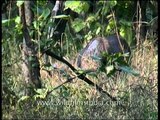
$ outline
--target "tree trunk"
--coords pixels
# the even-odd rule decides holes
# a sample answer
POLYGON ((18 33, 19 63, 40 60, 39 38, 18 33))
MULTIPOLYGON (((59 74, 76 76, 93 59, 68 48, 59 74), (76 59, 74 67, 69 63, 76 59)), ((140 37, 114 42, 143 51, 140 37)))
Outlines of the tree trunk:
POLYGON ((38 59, 36 55, 37 55, 37 51, 35 49, 36 47, 31 40, 31 35, 30 37, 29 32, 28 30, 32 23, 33 19, 33 12, 31 10, 31 5, 32 1, 25 1, 23 5, 20 6, 19 11, 23 27, 23 43, 21 47, 22 49, 22 57, 23 61, 22 66, 22 70, 24 77, 25 84, 26 90, 26 95, 30 95, 33 94, 32 90, 29 88, 41 88, 40 73, 40 68, 38 59))

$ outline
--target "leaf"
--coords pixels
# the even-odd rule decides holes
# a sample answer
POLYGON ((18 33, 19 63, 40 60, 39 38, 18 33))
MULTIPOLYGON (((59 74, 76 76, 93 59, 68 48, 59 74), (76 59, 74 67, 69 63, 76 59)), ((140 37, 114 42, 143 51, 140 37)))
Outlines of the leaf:
POLYGON ((129 57, 130 53, 128 52, 126 53, 124 53, 123 56, 125 57, 129 57))
POLYGON ((122 25, 127 26, 132 26, 132 22, 127 21, 123 19, 122 19, 118 22, 122 25))
POLYGON ((87 41, 92 39, 92 31, 89 31, 84 37, 84 39, 88 40, 87 41))
POLYGON ((58 18, 66 19, 69 19, 71 17, 68 15, 56 15, 58 16, 54 16, 52 17, 57 19, 58 18))
POLYGON ((53 70, 53 67, 51 65, 49 66, 44 67, 45 70, 49 71, 53 70))
POLYGON ((9 22, 11 20, 9 19, 5 20, 2 20, 2 24, 5 24, 9 22))
POLYGON ((14 19, 8 19, 2 20, 2 25, 6 25, 11 22, 15 21, 15 17, 14 19))
POLYGON ((46 39, 48 40, 44 39, 46 40, 41 40, 40 42, 40 46, 43 47, 41 48, 48 47, 53 44, 54 41, 51 39, 46 39))
POLYGON ((33 25, 35 29, 38 29, 37 21, 33 21, 33 25))
POLYGON ((48 89, 44 88, 46 89, 36 89, 35 92, 39 94, 41 94, 45 93, 48 89))
POLYGON ((68 9, 69 8, 73 11, 78 13, 79 14, 83 12, 87 12, 89 8, 89 4, 87 2, 83 1, 67 1, 65 2, 65 6, 64 10, 68 9))
POLYGON ((96 20, 95 15, 89 15, 86 20, 86 22, 92 23, 93 22, 96 20))
POLYGON ((107 3, 110 3, 107 5, 111 6, 109 7, 112 8, 117 5, 117 2, 118 1, 114 0, 107 3))
POLYGON ((139 72, 128 66, 119 66, 119 69, 127 73, 132 74, 135 76, 139 76, 141 74, 139 72))
POLYGON ((93 73, 93 71, 87 74, 93 77, 97 78, 98 81, 98 77, 96 72, 94 71, 93 73))
POLYGON ((109 77, 115 74, 116 73, 116 69, 114 69, 110 71, 107 75, 109 77))
POLYGON ((42 14, 42 15, 44 18, 45 20, 50 14, 50 9, 49 8, 45 9, 45 10, 42 14))
POLYGON ((92 56, 91 57, 91 58, 97 61, 100 61, 102 58, 98 56, 94 55, 92 56))
POLYGON ((106 67, 107 73, 108 74, 115 69, 114 68, 114 67, 115 66, 111 65, 106 67))
POLYGON ((114 32, 115 26, 115 22, 113 18, 110 18, 109 20, 109 24, 107 26, 105 31, 107 32, 105 33, 109 33, 112 34, 114 32))
POLYGON ((26 100, 31 97, 29 96, 22 96, 18 101, 18 103, 22 101, 26 100))
POLYGON ((84 27, 85 29, 85 23, 82 21, 83 20, 78 18, 76 19, 72 22, 72 26, 71 27, 76 31, 74 32, 78 32, 81 31, 84 27))
POLYGON ((20 24, 21 21, 20 16, 18 16, 15 18, 15 22, 18 24, 20 24))
POLYGON ((38 19, 39 20, 43 18, 46 19, 50 14, 50 10, 51 9, 48 8, 44 9, 44 10, 42 14, 38 19))
POLYGON ((35 63, 31 65, 33 67, 31 68, 37 67, 40 65, 37 63, 35 63))
POLYGON ((66 0, 65 5, 64 11, 65 10, 69 8, 73 11, 79 13, 81 12, 79 8, 78 10, 78 6, 80 6, 80 1, 67 1, 66 0))
POLYGON ((63 92, 62 96, 64 97, 68 97, 70 94, 70 92, 66 90, 64 91, 63 92))
POLYGON ((89 4, 88 3, 83 1, 84 2, 80 1, 82 2, 81 6, 82 4, 81 8, 82 6, 83 12, 87 12, 89 9, 89 4))
POLYGON ((47 92, 50 90, 48 89, 38 89, 34 91, 39 94, 34 95, 35 100, 37 98, 42 98, 42 99, 46 98, 47 92))
POLYGON ((98 29, 96 30, 96 34, 97 36, 100 32, 101 28, 99 26, 98 29))
POLYGON ((19 7, 25 2, 23 1, 17 1, 16 5, 19 7))
POLYGON ((35 61, 35 57, 31 56, 29 56, 28 60, 31 61, 35 61))

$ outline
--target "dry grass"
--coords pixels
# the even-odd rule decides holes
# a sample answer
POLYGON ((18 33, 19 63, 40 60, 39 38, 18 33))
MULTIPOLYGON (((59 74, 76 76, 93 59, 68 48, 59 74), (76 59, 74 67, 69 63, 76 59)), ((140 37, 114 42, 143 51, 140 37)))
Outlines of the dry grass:
MULTIPOLYGON (((21 106, 18 104, 9 108, 5 108, 5 104, 3 107, 3 118, 18 119, 39 118, 44 119, 48 118, 49 119, 65 119, 72 119, 70 118, 79 119, 85 118, 88 119, 149 119, 157 119, 158 113, 158 104, 157 97, 158 89, 157 91, 158 82, 157 78, 158 72, 157 74, 158 63, 156 50, 152 43, 153 42, 145 41, 139 48, 132 50, 131 65, 132 67, 140 72, 140 76, 136 76, 120 73, 108 78, 105 73, 100 73, 95 77, 87 74, 87 77, 100 86, 106 91, 119 100, 118 102, 113 102, 109 97, 104 94, 99 93, 95 88, 90 86, 83 81, 77 78, 72 83, 67 83, 63 86, 52 92, 47 98, 39 99, 30 99, 22 101, 21 106), (120 104, 122 104, 126 107, 121 107, 120 104), (61 103, 59 104, 53 104, 55 103, 61 103)), ((67 78, 67 74, 71 77, 76 76, 69 68, 58 62, 58 69, 53 70, 51 76, 45 71, 41 71, 43 86, 48 89, 51 89, 63 83, 67 78)))
MULTIPOLYGON (((112 101, 105 95, 98 92, 95 88, 88 85, 82 81, 78 79, 71 83, 67 83, 65 86, 69 91, 70 95, 65 97, 70 101, 87 101, 101 103, 109 103, 107 104, 100 104, 93 105, 89 104, 81 105, 75 105, 74 107, 70 106, 68 109, 67 106, 62 107, 67 111, 60 111, 65 113, 66 115, 69 114, 70 109, 73 110, 69 118, 92 118, 115 119, 126 119, 130 118, 135 119, 146 119, 150 118, 152 119, 156 119, 158 114, 157 111, 158 110, 157 95, 158 92, 157 87, 158 83, 157 78, 157 69, 158 67, 157 62, 158 62, 157 58, 157 54, 155 48, 151 42, 146 41, 137 49, 133 50, 131 60, 131 66, 140 72, 140 76, 136 77, 132 75, 127 75, 123 73, 120 73, 112 77, 108 78, 104 73, 99 73, 98 78, 88 75, 87 77, 91 79, 95 83, 99 85, 113 96, 117 97, 122 104, 127 107, 125 109, 120 107, 118 103, 112 101)), ((54 81, 57 81, 61 79, 66 80, 66 77, 60 76, 62 77, 54 77, 54 81)), ((52 86, 56 86, 61 82, 57 83, 52 83, 52 86)), ((68 72, 74 75, 70 70, 66 69, 66 73, 68 72)), ((59 76, 54 73, 55 76, 59 76)))

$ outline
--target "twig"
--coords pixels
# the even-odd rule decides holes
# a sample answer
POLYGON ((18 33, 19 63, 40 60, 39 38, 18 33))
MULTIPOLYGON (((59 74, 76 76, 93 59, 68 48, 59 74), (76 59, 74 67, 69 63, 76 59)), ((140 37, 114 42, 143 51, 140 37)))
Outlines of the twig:
POLYGON ((116 21, 114 13, 112 9, 111 7, 111 10, 112 14, 115 24, 116 33, 120 47, 124 55, 124 48, 121 43, 119 35, 116 21))
POLYGON ((74 78, 69 78, 63 83, 49 91, 47 93, 46 97, 52 92, 60 87, 65 84, 72 81, 72 80, 76 78, 77 77, 72 77, 74 78))

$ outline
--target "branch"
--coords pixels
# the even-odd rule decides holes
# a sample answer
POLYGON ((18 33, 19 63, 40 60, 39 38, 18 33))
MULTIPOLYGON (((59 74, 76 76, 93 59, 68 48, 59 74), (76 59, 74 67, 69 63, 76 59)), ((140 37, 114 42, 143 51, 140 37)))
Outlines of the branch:
POLYGON ((52 16, 56 16, 62 2, 63 1, 56 0, 55 6, 54 7, 52 11, 52 16))
POLYGON ((111 100, 116 101, 117 101, 117 99, 109 94, 108 92, 104 91, 101 87, 94 83, 86 77, 85 76, 84 74, 81 74, 77 72, 77 69, 76 69, 67 61, 62 57, 60 57, 55 54, 50 50, 46 50, 42 49, 40 50, 45 51, 46 54, 64 63, 69 67, 70 67, 72 71, 76 74, 78 78, 84 81, 89 84, 89 85, 94 86, 96 87, 96 91, 97 90, 101 93, 103 93, 107 95, 107 96, 111 98, 111 100))
POLYGON ((70 82, 78 76, 71 78, 69 78, 64 82, 58 86, 47 92, 46 98, 51 92, 52 92, 60 87, 65 84, 69 82, 70 82))

